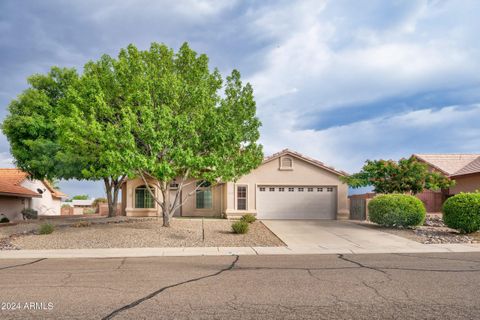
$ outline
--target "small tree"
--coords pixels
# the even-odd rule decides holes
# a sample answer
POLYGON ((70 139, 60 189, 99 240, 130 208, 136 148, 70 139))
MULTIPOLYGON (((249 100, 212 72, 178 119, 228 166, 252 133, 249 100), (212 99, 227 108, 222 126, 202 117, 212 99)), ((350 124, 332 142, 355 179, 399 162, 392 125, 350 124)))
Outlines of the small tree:
POLYGON ((86 194, 84 195, 76 195, 72 197, 72 200, 88 200, 90 198, 88 194, 87 196, 86 194))
POLYGON ((436 190, 448 188, 454 185, 454 181, 437 172, 429 171, 427 165, 419 161, 413 156, 407 159, 401 159, 397 162, 392 160, 367 160, 365 164, 360 172, 341 179, 350 186, 354 188, 370 186, 374 186, 374 191, 378 193, 407 193, 416 194, 421 192, 426 189, 429 190, 436 190))

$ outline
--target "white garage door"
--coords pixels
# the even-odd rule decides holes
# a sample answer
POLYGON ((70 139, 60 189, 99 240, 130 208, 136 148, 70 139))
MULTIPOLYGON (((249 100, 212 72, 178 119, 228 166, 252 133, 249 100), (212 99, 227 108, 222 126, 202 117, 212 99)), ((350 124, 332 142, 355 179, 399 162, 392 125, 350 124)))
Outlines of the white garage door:
POLYGON ((335 219, 336 215, 337 191, 335 187, 323 186, 275 186, 261 185, 257 187, 257 217, 261 219, 335 219))

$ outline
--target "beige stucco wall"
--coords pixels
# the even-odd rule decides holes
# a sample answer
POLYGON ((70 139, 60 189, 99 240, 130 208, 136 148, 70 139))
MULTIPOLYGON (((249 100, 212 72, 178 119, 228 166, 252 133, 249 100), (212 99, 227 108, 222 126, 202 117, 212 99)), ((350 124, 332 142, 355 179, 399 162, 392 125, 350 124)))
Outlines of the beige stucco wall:
MULTIPOLYGON (((223 197, 222 184, 218 185, 212 186, 212 209, 196 209, 195 187, 195 183, 189 183, 194 180, 189 180, 182 191, 182 201, 184 201, 183 206, 174 214, 177 216, 189 216, 193 217, 197 216, 218 217, 222 216, 222 209, 223 197)), ((123 197, 125 204, 125 215, 130 216, 154 216, 162 214, 160 207, 155 202, 155 208, 148 209, 142 208, 135 208, 135 189, 139 186, 145 185, 141 178, 135 178, 127 181, 123 189, 125 193, 123 197)), ((161 191, 154 187, 156 196, 161 200, 161 191)), ((175 191, 171 191, 171 201, 173 202, 175 195, 175 191)), ((154 186, 153 182, 150 186, 154 186)))
MULTIPOLYGON (((219 217, 225 214, 229 216, 242 215, 246 213, 256 214, 256 191, 258 185, 275 185, 312 186, 320 186, 335 187, 337 190, 337 218, 348 218, 349 213, 348 200, 348 186, 341 182, 338 175, 294 156, 288 156, 294 159, 293 170, 279 170, 281 157, 265 163, 258 168, 241 178, 236 182, 228 182, 223 184, 219 184, 212 187, 212 199, 213 207, 210 209, 196 209, 195 188, 195 184, 193 183, 185 187, 182 193, 182 200, 187 199, 176 215, 187 216, 204 216, 219 217), (238 185, 246 185, 248 188, 247 210, 237 210, 236 205, 236 191, 238 185)), ((127 181, 122 190, 123 194, 122 197, 124 204, 123 214, 130 216, 152 216, 161 215, 161 210, 156 203, 153 209, 135 208, 135 188, 145 184, 141 178, 135 178, 127 181)), ((155 193, 161 198, 160 192, 155 187, 155 193)))
POLYGON ((475 192, 476 190, 480 190, 480 173, 478 174, 474 174, 462 176, 454 177, 455 181, 456 181, 456 185, 450 188, 449 193, 450 194, 456 194, 462 192, 475 192))
POLYGON ((256 214, 256 194, 258 185, 274 185, 311 186, 325 186, 336 187, 338 196, 337 207, 337 217, 343 217, 348 216, 348 186, 340 181, 338 175, 291 155, 287 155, 294 160, 292 170, 281 170, 280 165, 281 157, 265 163, 250 173, 241 178, 235 183, 231 182, 227 183, 227 204, 226 213, 230 216, 246 214, 246 212, 256 214), (236 208, 236 191, 238 185, 247 185, 248 189, 247 210, 243 211, 236 208))
POLYGON ((0 196, 0 213, 5 215, 10 221, 19 220, 23 219, 21 212, 24 208, 28 208, 30 199, 29 198, 25 198, 9 196, 0 196))
POLYGON ((41 197, 36 198, 32 198, 31 208, 37 211, 39 215, 61 215, 61 199, 55 198, 52 195, 49 189, 39 180, 35 180, 25 179, 20 185, 24 187, 35 192, 39 189, 43 190, 43 194, 41 194, 41 197))
POLYGON ((250 173, 241 178, 235 183, 231 182, 227 183, 226 192, 226 201, 227 205, 226 210, 227 215, 232 216, 245 214, 246 212, 256 214, 256 193, 258 185, 277 185, 310 186, 329 186, 337 188, 338 201, 337 202, 337 218, 348 218, 349 211, 348 204, 348 186, 340 181, 338 175, 294 156, 287 155, 294 159, 293 170, 281 170, 280 165, 281 157, 265 163, 250 173), (244 211, 237 210, 236 205, 236 190, 238 185, 248 185, 248 208, 244 211))

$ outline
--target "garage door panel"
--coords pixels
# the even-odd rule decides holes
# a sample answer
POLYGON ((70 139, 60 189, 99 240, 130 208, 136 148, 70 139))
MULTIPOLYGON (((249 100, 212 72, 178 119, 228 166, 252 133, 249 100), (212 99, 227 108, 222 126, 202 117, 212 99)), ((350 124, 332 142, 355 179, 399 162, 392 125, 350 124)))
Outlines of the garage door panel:
POLYGON ((317 186, 313 187, 283 186, 270 186, 266 185, 257 187, 257 216, 261 219, 334 219, 336 215, 337 192, 335 187, 317 186))

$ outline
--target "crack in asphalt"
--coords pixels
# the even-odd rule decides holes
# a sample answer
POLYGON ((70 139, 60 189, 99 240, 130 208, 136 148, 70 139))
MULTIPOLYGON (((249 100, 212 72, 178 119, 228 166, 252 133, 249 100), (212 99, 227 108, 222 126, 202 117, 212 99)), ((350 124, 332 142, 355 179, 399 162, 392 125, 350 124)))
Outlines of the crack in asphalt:
POLYGON ((124 265, 126 261, 127 258, 125 256, 121 261, 119 265, 116 269, 117 270, 121 269, 124 265))
POLYGON ((367 266, 357 261, 352 260, 345 257, 344 254, 339 254, 338 257, 340 259, 349 262, 358 266, 362 268, 364 268, 379 272, 384 274, 388 274, 385 271, 375 267, 367 266))
POLYGON ((215 277, 225 272, 233 269, 238 261, 240 257, 236 254, 234 261, 226 268, 224 268, 212 274, 204 276, 191 279, 167 286, 161 288, 141 298, 134 301, 133 302, 115 310, 106 316, 101 319, 104 320, 108 320, 114 318, 118 314, 122 312, 132 308, 154 297, 168 289, 180 286, 186 284, 202 280, 208 278, 215 277))
POLYGON ((357 261, 346 258, 343 254, 338 254, 338 258, 342 259, 342 260, 350 262, 360 267, 380 272, 388 276, 389 278, 389 274, 384 270, 395 270, 408 271, 431 272, 451 273, 472 272, 480 272, 480 269, 459 269, 455 270, 449 269, 426 269, 418 268, 396 267, 379 267, 367 266, 357 261))
POLYGON ((15 265, 5 267, 1 267, 0 270, 2 270, 14 268, 23 266, 30 265, 40 262, 44 260, 46 260, 46 258, 42 258, 40 259, 39 259, 26 263, 15 265))
POLYGON ((423 259, 440 260, 456 261, 469 262, 480 264, 480 261, 474 260, 465 259, 449 258, 440 257, 428 256, 413 255, 409 254, 399 253, 392 253, 392 255, 395 255, 403 257, 407 257, 423 259))

